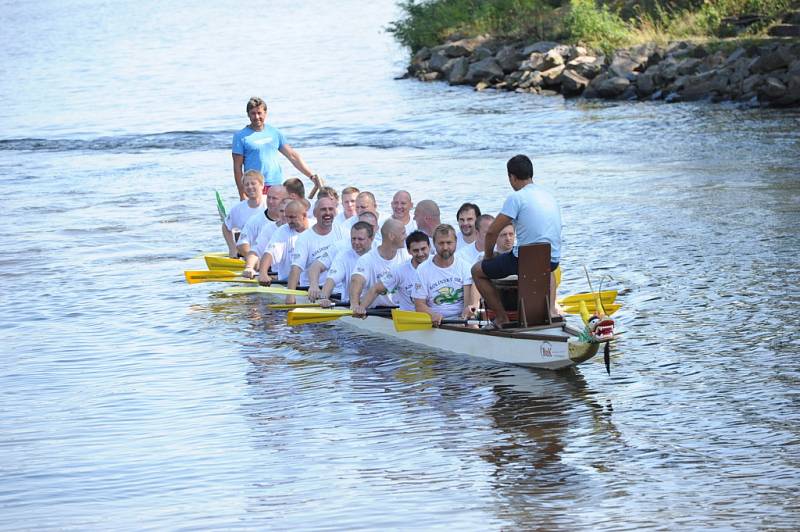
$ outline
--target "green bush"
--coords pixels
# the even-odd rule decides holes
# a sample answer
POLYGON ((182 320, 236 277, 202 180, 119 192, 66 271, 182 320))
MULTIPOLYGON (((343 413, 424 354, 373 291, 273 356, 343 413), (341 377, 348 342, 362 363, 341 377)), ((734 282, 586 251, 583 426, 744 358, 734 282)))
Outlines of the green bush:
POLYGON ((628 24, 616 14, 611 12, 606 5, 599 6, 594 0, 571 0, 569 13, 565 21, 565 29, 572 40, 583 43, 594 48, 599 48, 608 53, 614 49, 625 45, 631 38, 628 24))

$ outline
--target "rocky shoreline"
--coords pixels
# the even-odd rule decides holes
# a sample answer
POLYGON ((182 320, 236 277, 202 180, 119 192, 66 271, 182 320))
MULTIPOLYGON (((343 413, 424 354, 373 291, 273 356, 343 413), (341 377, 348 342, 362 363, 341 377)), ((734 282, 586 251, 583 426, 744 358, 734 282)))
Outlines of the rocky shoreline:
POLYGON ((796 40, 777 40, 759 45, 741 46, 729 52, 719 50, 713 51, 703 45, 686 42, 677 42, 664 46, 645 44, 618 50, 610 58, 582 47, 551 42, 505 42, 482 36, 456 39, 435 47, 422 49, 413 56, 406 76, 426 81, 445 81, 452 85, 471 85, 477 90, 493 89, 545 95, 622 100, 662 100, 668 102, 706 100, 714 102, 733 101, 749 106, 800 106, 800 43, 796 40))

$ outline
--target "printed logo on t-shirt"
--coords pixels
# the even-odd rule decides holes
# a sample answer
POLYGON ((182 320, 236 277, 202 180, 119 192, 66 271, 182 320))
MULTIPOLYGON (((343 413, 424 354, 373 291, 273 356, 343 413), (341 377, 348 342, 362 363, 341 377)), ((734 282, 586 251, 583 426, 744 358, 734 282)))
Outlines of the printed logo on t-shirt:
POLYGON ((443 287, 439 289, 437 295, 434 296, 433 301, 434 305, 443 305, 456 303, 463 299, 463 288, 459 288, 454 291, 452 287, 443 287))

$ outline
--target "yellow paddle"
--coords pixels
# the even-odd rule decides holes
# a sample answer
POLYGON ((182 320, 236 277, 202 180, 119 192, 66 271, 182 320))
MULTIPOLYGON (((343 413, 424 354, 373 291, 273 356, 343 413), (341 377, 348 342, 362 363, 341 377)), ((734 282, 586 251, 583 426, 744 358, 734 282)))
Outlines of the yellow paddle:
POLYGON ((237 258, 223 257, 212 255, 205 255, 204 259, 209 270, 224 270, 236 272, 242 271, 245 266, 245 262, 242 260, 237 258))
POLYGON ((284 295, 303 296, 307 295, 307 291, 303 290, 295 290, 277 286, 258 286, 254 287, 242 287, 230 288, 223 290, 223 293, 228 294, 263 294, 284 295))
MULTIPOLYGON (((621 308, 622 304, 610 303, 601 303, 606 315, 611 315, 621 308)), ((580 314, 580 300, 577 304, 573 304, 563 307, 564 311, 569 314, 580 314)), ((596 304, 592 302, 583 302, 586 308, 589 313, 596 313, 596 304)))
POLYGON ((194 284, 206 282, 240 282, 245 283, 258 284, 258 279, 248 279, 241 276, 241 272, 237 272, 226 270, 206 270, 192 271, 184 271, 185 278, 189 284, 194 284))
MULTIPOLYGON (((424 330, 433 328, 433 323, 430 315, 424 312, 406 311, 398 309, 393 309, 392 314, 395 330, 398 332, 402 332, 420 330, 424 330)), ((441 324, 459 324, 464 325, 468 323, 479 323, 461 319, 442 319, 441 324)))
MULTIPOLYGON (((584 301, 587 303, 594 303, 597 293, 579 293, 564 297, 564 298, 557 300, 558 304, 567 307, 567 306, 578 305, 580 301, 584 301)), ((605 304, 609 304, 614 302, 618 292, 614 290, 609 290, 600 292, 601 303, 605 308, 605 304)))

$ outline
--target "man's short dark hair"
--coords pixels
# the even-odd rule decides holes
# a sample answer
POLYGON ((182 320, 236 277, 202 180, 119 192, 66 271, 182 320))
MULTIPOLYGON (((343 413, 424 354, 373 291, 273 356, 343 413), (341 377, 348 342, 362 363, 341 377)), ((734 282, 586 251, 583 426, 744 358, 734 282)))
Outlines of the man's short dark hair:
POLYGON ((522 180, 532 179, 533 175, 533 166, 531 161, 526 155, 518 154, 510 159, 507 164, 507 172, 512 175, 514 175, 517 179, 522 180))
POLYGON ((362 221, 358 221, 352 226, 351 230, 363 230, 367 231, 368 238, 373 238, 374 232, 372 225, 366 222, 362 221))
POLYGON ((289 178, 284 181, 283 185, 286 189, 289 194, 293 193, 302 198, 305 197, 305 187, 302 181, 298 178, 289 178))
POLYGON ((406 248, 410 249, 411 244, 417 242, 427 242, 430 247, 430 240, 427 234, 418 230, 414 230, 405 238, 406 248))
POLYGON ((463 203, 457 212, 456 219, 458 219, 463 212, 469 210, 474 210, 476 219, 481 216, 481 211, 478 205, 473 203, 463 203))
POLYGON ((248 101, 246 107, 246 111, 248 114, 250 110, 257 107, 263 107, 266 112, 267 106, 263 99, 256 97, 251 97, 248 101))
POLYGON ((483 221, 493 221, 495 217, 492 215, 487 214, 483 214, 476 219, 475 225, 476 231, 480 232, 480 226, 483 221))
POLYGON ((337 202, 339 201, 339 195, 337 191, 332 187, 328 186, 324 186, 319 189, 317 194, 317 198, 326 197, 333 199, 337 202))

